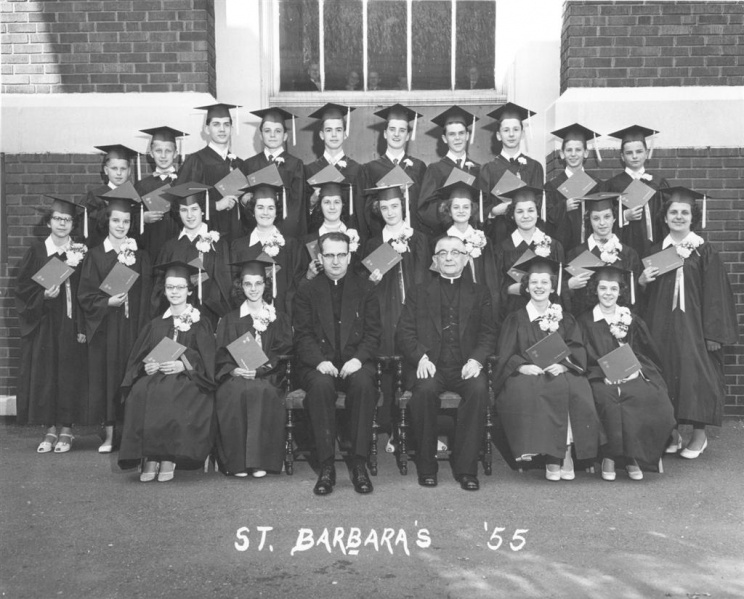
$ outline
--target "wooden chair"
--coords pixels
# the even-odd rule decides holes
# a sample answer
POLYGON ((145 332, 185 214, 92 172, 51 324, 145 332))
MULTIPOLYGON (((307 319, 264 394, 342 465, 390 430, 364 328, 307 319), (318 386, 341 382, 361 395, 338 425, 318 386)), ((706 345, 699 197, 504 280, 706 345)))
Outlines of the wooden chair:
MULTIPOLYGON (((395 427, 398 444, 396 455, 399 470, 401 475, 408 475, 408 461, 412 458, 413 452, 408 448, 409 418, 409 409, 408 404, 412 395, 410 391, 403 391, 403 387, 402 356, 392 356, 395 367, 395 399, 398 410, 399 418, 395 427)), ((492 387, 493 369, 495 362, 495 356, 489 356, 486 367, 487 371, 489 399, 486 414, 486 425, 480 457, 485 475, 492 475, 493 402, 494 396, 492 387)), ((439 395, 441 402, 441 410, 450 410, 455 409, 460 405, 461 395, 451 391, 446 391, 439 395)), ((448 460, 451 452, 450 450, 437 452, 437 460, 448 460)))

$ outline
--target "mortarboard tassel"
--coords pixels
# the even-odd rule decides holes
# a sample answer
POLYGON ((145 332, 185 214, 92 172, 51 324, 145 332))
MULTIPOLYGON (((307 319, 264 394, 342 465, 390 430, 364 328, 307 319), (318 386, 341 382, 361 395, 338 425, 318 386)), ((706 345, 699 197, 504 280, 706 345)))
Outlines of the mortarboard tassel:
POLYGON ((87 206, 85 206, 84 209, 83 231, 84 238, 88 239, 88 215, 87 206))
POLYGON ((631 271, 630 278, 630 284, 631 304, 634 305, 635 303, 635 290, 634 275, 631 271))
POLYGON ((473 115, 473 123, 472 123, 470 139, 469 144, 473 145, 474 141, 474 138, 476 126, 476 117, 477 116, 473 115))
POLYGON ((239 111, 239 105, 235 107, 236 112, 236 116, 235 127, 236 135, 240 134, 239 126, 240 122, 239 111))
POLYGON ((618 205, 619 203, 618 215, 619 227, 622 228, 624 227, 624 210, 622 201, 622 197, 618 197, 618 205))
POLYGON ((272 297, 275 298, 277 297, 277 293, 276 272, 276 263, 272 264, 272 297))
POLYGON ((349 216, 353 216, 353 209, 354 205, 353 194, 353 185, 349 185, 349 216))
POLYGON ((545 223, 547 219, 546 216, 546 195, 544 189, 542 194, 541 215, 542 222, 545 223))
POLYGON ((287 216, 287 207, 286 192, 286 188, 282 186, 282 218, 286 218, 287 216))
POLYGON ((346 127, 345 128, 345 136, 348 137, 350 132, 350 123, 351 107, 347 107, 346 127))
POLYGON ((479 219, 482 224, 484 221, 484 213, 483 198, 483 194, 481 190, 479 193, 479 219))
POLYGON ((292 132, 293 146, 296 146, 296 118, 293 114, 292 119, 292 132))
POLYGON ((415 113, 414 120, 411 137, 410 139, 415 142, 416 135, 417 121, 418 117, 418 113, 415 113))
POLYGON ((648 157, 649 161, 651 159, 653 155, 654 145, 654 139, 655 133, 652 133, 652 134, 649 141, 649 152, 648 157))
POLYGON ((707 195, 704 195, 703 198, 702 222, 702 229, 706 228, 707 220, 707 195))
POLYGON ((136 154, 137 176, 137 181, 141 180, 142 176, 141 175, 141 165, 140 154, 138 153, 136 154))
POLYGON ((206 198, 206 211, 205 220, 208 221, 210 220, 210 196, 209 198, 210 193, 208 189, 205 194, 206 198))
MULTIPOLYGON (((186 159, 183 155, 183 137, 179 137, 178 142, 178 153, 181 158, 182 161, 186 159)), ((176 158, 178 161, 178 156, 176 158)))
POLYGON ((594 151, 598 162, 601 163, 602 159, 599 148, 598 146, 596 132, 593 137, 594 139, 593 146, 594 144, 594 151))
POLYGON ((140 234, 141 236, 144 232, 144 227, 145 223, 144 218, 144 206, 141 202, 140 205, 140 234))
POLYGON ((585 213, 585 202, 581 201, 581 243, 584 243, 586 236, 585 213))
POLYGON ((561 292, 562 284, 563 270, 562 263, 559 263, 558 283, 557 286, 556 295, 560 296, 561 292))
POLYGON ((198 275, 198 298, 200 305, 202 302, 202 283, 201 268, 199 268, 198 275))
POLYGON ((528 111, 527 122, 527 126, 529 129, 529 143, 530 149, 533 145, 533 133, 531 125, 531 116, 528 111))
POLYGON ((405 186, 404 190, 405 198, 405 222, 406 226, 411 227, 410 210, 410 203, 408 186, 405 186))

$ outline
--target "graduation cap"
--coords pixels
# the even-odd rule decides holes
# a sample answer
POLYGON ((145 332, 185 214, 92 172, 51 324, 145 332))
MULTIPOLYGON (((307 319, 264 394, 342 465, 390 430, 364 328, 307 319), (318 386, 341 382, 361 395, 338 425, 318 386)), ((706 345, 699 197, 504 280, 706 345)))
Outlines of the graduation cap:
POLYGON ((472 182, 460 179, 452 182, 446 182, 444 186, 440 187, 437 191, 444 205, 444 201, 451 199, 457 194, 457 198, 467 198, 474 202, 476 197, 478 198, 479 212, 479 218, 482 223, 484 219, 482 191, 475 186, 472 182))
POLYGON ((586 212, 597 212, 605 210, 612 210, 614 201, 618 200, 618 212, 623 210, 621 198, 621 194, 612 192, 596 192, 577 198, 581 203, 582 218, 581 219, 581 242, 584 242, 586 235, 584 219, 586 212))
POLYGON ((273 163, 247 176, 249 185, 240 190, 252 192, 254 199, 269 198, 276 200, 280 189, 282 192, 282 214, 286 215, 287 211, 286 196, 286 191, 280 174, 278 168, 275 163, 273 163))
POLYGON ((75 201, 46 194, 45 197, 52 199, 52 204, 49 211, 53 212, 56 211, 75 218, 77 209, 82 209, 84 213, 83 225, 84 229, 84 237, 88 238, 88 229, 87 206, 78 204, 75 201))
POLYGON ((309 115, 310 118, 321 120, 321 123, 329 119, 346 119, 345 130, 346 137, 348 136, 350 131, 350 122, 351 112, 356 108, 348 106, 332 103, 328 103, 323 106, 309 115))
POLYGON ((377 192, 376 202, 398 198, 405 199, 405 224, 410 227, 410 202, 408 189, 414 182, 399 165, 397 165, 376 182, 376 187, 364 190, 367 192, 377 192))
POLYGON ((140 132, 151 136, 150 145, 155 141, 172 142, 177 148, 178 154, 183 157, 182 146, 182 138, 188 136, 188 134, 184 132, 168 126, 161 126, 152 128, 140 130, 140 132))
POLYGON ((640 141, 645 144, 647 137, 650 137, 648 146, 649 150, 649 160, 653 154, 653 137, 660 132, 640 125, 632 125, 630 126, 619 130, 609 134, 610 136, 621 140, 621 149, 625 143, 640 141))
POLYGON ((471 134, 469 143, 473 142, 475 130, 475 124, 480 118, 457 105, 453 105, 448 109, 432 118, 432 121, 444 130, 448 124, 455 123, 462 123, 466 128, 471 127, 471 134))
POLYGON ((535 115, 535 112, 511 102, 508 102, 486 115, 500 122, 508 118, 514 118, 523 121, 535 115))
POLYGON ((660 190, 663 195, 667 196, 667 199, 673 202, 678 202, 687 203, 693 206, 696 204, 696 200, 701 199, 703 200, 702 216, 702 228, 706 228, 707 214, 707 195, 682 186, 676 186, 668 188, 663 188, 660 190))
POLYGON ((423 117, 423 115, 401 104, 397 103, 393 105, 385 108, 374 113, 377 116, 389 122, 391 120, 400 120, 409 122, 413 121, 411 137, 411 140, 415 140, 417 124, 418 119, 423 117))
POLYGON ((295 120, 297 116, 279 107, 270 107, 270 108, 252 111, 250 113, 262 119, 261 123, 268 122, 281 123, 286 130, 286 119, 292 119, 292 133, 293 145, 296 145, 296 133, 295 120))
POLYGON ((114 144, 110 145, 93 146, 98 150, 104 152, 106 155, 103 161, 106 163, 110 160, 115 159, 126 160, 131 164, 132 160, 136 159, 137 173, 137 180, 141 179, 141 170, 138 152, 128 147, 121 144, 114 144))
POLYGON ((231 109, 236 109, 236 117, 235 119, 236 131, 239 135, 239 113, 240 105, 236 105, 224 103, 216 103, 194 108, 197 110, 204 110, 207 112, 205 121, 208 123, 214 118, 232 118, 230 112, 231 109))
POLYGON ((206 211, 208 220, 209 204, 206 192, 212 187, 204 184, 193 182, 188 182, 170 188, 163 192, 163 196, 171 196, 171 198, 178 206, 188 206, 194 204, 200 204, 206 200, 206 211))
POLYGON ((342 185, 349 185, 349 215, 353 215, 353 186, 349 183, 341 172, 333 165, 328 165, 306 181, 309 185, 319 188, 319 199, 328 196, 342 196, 342 185))
POLYGON ((544 189, 537 188, 525 185, 520 187, 509 190, 501 194, 502 196, 510 198, 513 204, 523 201, 533 201, 540 210, 541 220, 546 221, 546 206, 544 189))
POLYGON ((272 280, 272 297, 276 298, 277 293, 276 276, 276 272, 277 266, 275 260, 263 251, 261 244, 255 244, 247 249, 242 255, 241 259, 230 263, 230 265, 240 268, 239 277, 242 281, 243 276, 248 275, 259 275, 270 276, 272 280))
POLYGON ((557 288, 555 291, 556 294, 560 294, 560 290, 562 286, 562 274, 563 270, 561 264, 547 257, 535 255, 535 256, 525 261, 519 265, 519 269, 528 275, 535 273, 547 273, 551 275, 558 275, 558 280, 557 288))
POLYGON ((128 213, 131 214, 134 207, 139 205, 140 209, 140 234, 144 233, 144 216, 143 218, 144 206, 140 196, 130 181, 126 181, 121 185, 98 196, 105 201, 110 209, 128 213))
POLYGON ((597 137, 602 135, 578 123, 574 123, 565 127, 555 130, 551 134, 561 139, 565 142, 575 140, 583 142, 587 149, 589 140, 593 140, 593 148, 598 162, 602 161, 599 149, 597 143, 597 137))
POLYGON ((631 304, 635 304, 635 289, 634 274, 631 270, 612 264, 605 264, 601 266, 588 266, 584 268, 592 272, 594 277, 597 281, 602 280, 621 283, 628 277, 630 281, 630 298, 631 304))
POLYGON ((176 277, 183 278, 190 282, 190 277, 199 273, 199 268, 192 264, 181 261, 172 261, 164 263, 153 266, 154 269, 164 272, 164 277, 176 277))

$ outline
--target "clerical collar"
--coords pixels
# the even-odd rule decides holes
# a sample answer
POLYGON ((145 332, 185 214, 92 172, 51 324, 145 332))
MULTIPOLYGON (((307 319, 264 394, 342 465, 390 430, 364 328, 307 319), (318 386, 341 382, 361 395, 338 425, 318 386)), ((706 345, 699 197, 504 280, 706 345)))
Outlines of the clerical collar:
POLYGON ((326 275, 326 277, 330 285, 334 286, 338 286, 340 282, 342 285, 345 279, 346 275, 346 274, 339 279, 332 279, 326 275))
POLYGON ((461 160, 463 161, 463 165, 464 167, 464 162, 468 162, 467 154, 465 151, 460 157, 456 156, 451 150, 447 152, 446 157, 448 158, 452 161, 459 165, 461 160))
POLYGON ((637 171, 634 171, 628 167, 627 168, 626 166, 625 171, 632 179, 638 180, 642 178, 645 173, 645 168, 643 167, 637 171))
POLYGON ((178 237, 180 239, 185 236, 187 236, 191 242, 198 236, 204 234, 208 233, 208 227, 206 223, 202 223, 201 227, 192 234, 189 233, 185 227, 181 231, 178 237))
POLYGON ((227 156, 230 152, 228 147, 222 148, 210 141, 208 145, 211 149, 219 155, 223 160, 227 159, 227 156))
POLYGON ((345 155, 343 151, 335 156, 331 156, 331 154, 326 150, 323 155, 323 156, 330 165, 336 165, 340 161, 345 159, 345 155))
POLYGON ((285 150, 282 147, 272 150, 267 149, 269 148, 264 148, 264 154, 267 159, 271 161, 271 156, 273 156, 274 160, 281 155, 284 151, 285 150))
POLYGON ((405 149, 393 152, 389 147, 386 152, 387 158, 392 162, 394 162, 397 160, 399 164, 405 156, 405 149))
POLYGON ((461 278, 462 274, 463 273, 461 273, 455 277, 449 277, 445 275, 440 273, 441 278, 450 282, 450 284, 453 284, 461 278))

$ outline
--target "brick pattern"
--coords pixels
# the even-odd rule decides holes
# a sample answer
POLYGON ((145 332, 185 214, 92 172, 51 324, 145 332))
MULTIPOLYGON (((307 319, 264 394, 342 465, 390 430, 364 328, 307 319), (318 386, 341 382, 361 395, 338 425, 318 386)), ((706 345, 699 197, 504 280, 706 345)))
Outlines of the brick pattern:
MULTIPOLYGON (((708 194, 707 228, 698 232, 717 248, 726 264, 737 306, 740 344, 725 349, 725 367, 727 390, 725 414, 744 416, 744 149, 740 148, 656 148, 647 169, 652 173, 666 178, 671 185, 682 185, 708 194)), ((585 169, 593 178, 605 180, 621 170, 619 152, 603 151, 603 163, 598 165, 592 153, 585 169)), ((547 159, 547 177, 551 178, 563 169, 558 153, 554 152, 547 159)))
POLYGON ((708 1, 688 2, 649 1, 600 2, 580 0, 568 0, 565 5, 561 45, 561 92, 570 87, 608 87, 744 85, 744 3, 708 1))
POLYGON ((182 0, 78 1, 60 0, 36 2, 25 0, 0 0, 0 37, 2 48, 2 93, 92 93, 155 92, 216 92, 213 0, 182 0))

